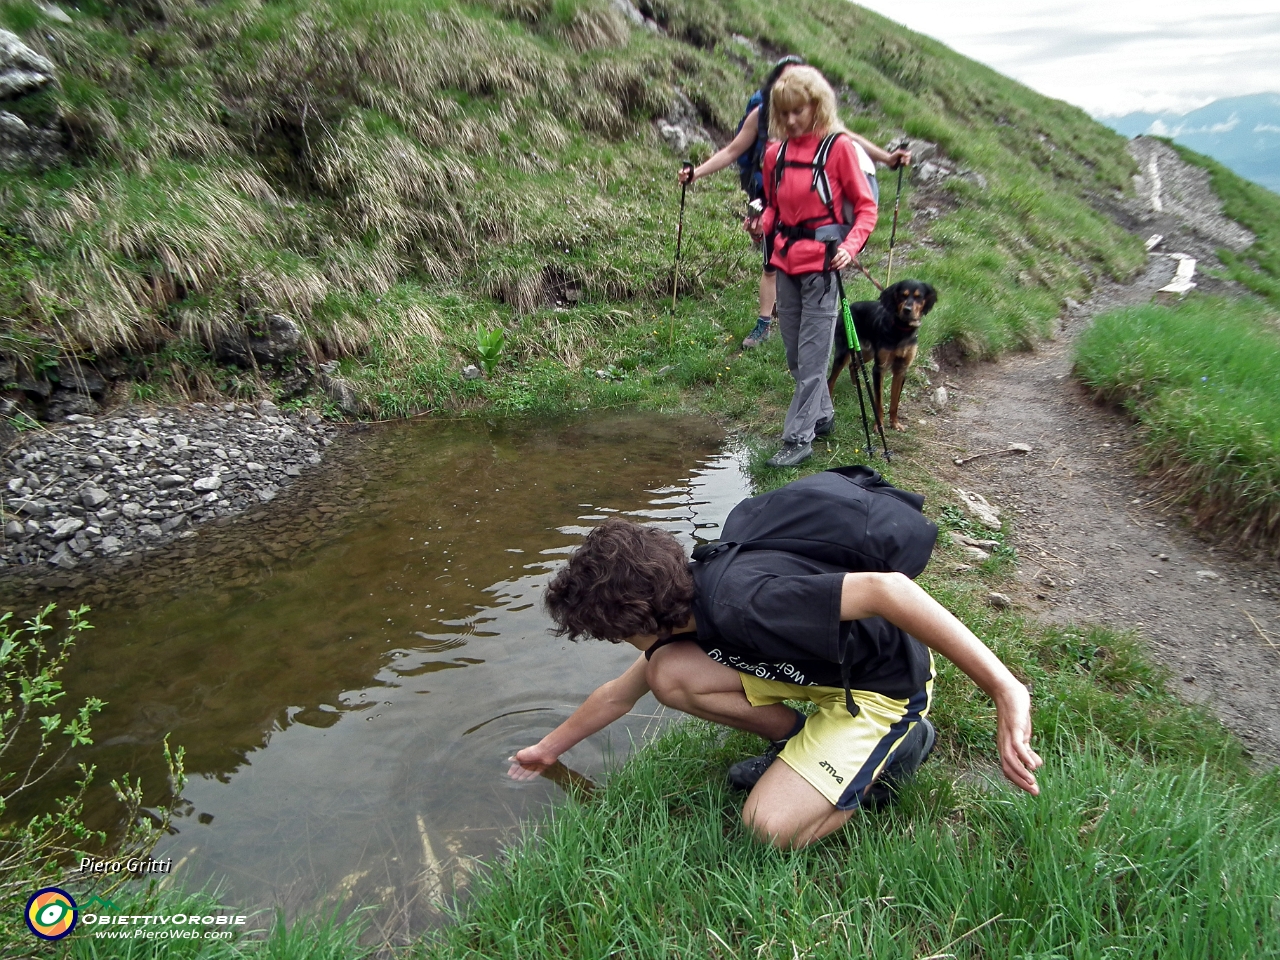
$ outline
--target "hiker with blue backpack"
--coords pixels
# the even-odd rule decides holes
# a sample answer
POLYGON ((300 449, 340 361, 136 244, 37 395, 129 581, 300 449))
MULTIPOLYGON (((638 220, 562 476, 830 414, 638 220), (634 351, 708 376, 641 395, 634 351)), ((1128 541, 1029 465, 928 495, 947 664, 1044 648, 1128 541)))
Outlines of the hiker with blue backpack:
MULTIPOLYGON (((789 67, 805 64, 803 58, 794 55, 781 58, 770 71, 761 87, 750 97, 734 139, 697 167, 684 166, 676 177, 679 183, 689 184, 737 163, 740 183, 750 203, 763 203, 764 193, 762 165, 769 136, 769 99, 773 86, 789 67)), ((859 135, 850 133, 862 170, 877 201, 879 194, 875 171, 877 162, 895 169, 910 163, 911 153, 904 149, 886 151, 859 135)), ((759 288, 759 315, 755 327, 743 341, 743 348, 750 349, 768 339, 773 330, 772 321, 776 299, 775 270, 769 263, 767 247, 759 288)))
POLYGON ((937 736, 928 716, 934 698, 934 650, 948 658, 995 702, 997 746, 1003 773, 1014 785, 1035 796, 1039 791, 1034 772, 1042 762, 1031 747, 1030 694, 988 647, 914 581, 929 560, 938 530, 921 512, 924 497, 894 488, 868 467, 854 466, 825 471, 739 503, 724 522, 721 540, 698 547, 689 558, 673 535, 657 526, 612 518, 592 530, 547 587, 544 602, 561 635, 629 643, 642 653, 622 675, 596 689, 572 715, 537 743, 514 754, 508 776, 526 780, 553 769, 562 753, 623 716, 649 691, 667 707, 771 740, 766 753, 736 763, 727 770, 731 786, 750 791, 742 812, 743 824, 760 840, 782 848, 800 848, 840 828, 858 811, 886 806, 930 754, 937 736), (788 702, 809 704, 803 713, 788 702))

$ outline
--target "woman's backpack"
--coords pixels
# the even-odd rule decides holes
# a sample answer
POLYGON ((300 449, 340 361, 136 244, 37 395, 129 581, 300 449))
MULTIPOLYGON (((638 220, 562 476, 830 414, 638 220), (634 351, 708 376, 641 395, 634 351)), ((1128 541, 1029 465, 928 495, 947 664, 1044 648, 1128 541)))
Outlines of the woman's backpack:
POLYGON ((768 125, 762 90, 757 90, 749 99, 744 114, 737 127, 739 133, 753 110, 759 110, 757 137, 755 143, 737 159, 741 187, 748 195, 749 201, 764 198, 764 192, 762 166, 768 135, 768 125))

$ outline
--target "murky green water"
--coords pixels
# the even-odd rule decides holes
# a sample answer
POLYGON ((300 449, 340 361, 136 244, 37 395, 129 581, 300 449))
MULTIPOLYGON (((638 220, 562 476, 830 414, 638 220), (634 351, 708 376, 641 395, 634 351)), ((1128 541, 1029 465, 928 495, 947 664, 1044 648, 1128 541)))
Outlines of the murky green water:
MULTIPOLYGON (((550 572, 594 523, 614 513, 659 523, 686 541, 715 538, 719 522, 748 489, 718 430, 696 420, 630 416, 555 426, 410 424, 363 434, 332 472, 295 497, 292 513, 243 522, 187 540, 146 579, 122 586, 90 616, 96 628, 77 649, 67 686, 73 698, 96 694, 110 704, 95 724, 96 746, 82 758, 99 765, 101 782, 130 769, 155 789, 163 782, 159 745, 165 733, 187 749, 187 807, 156 853, 175 860, 173 881, 189 888, 220 880, 226 904, 248 911, 282 905, 290 912, 334 904, 381 905, 370 919, 390 938, 439 922, 438 903, 465 889, 474 858, 492 855, 520 818, 564 794, 545 778, 521 785, 506 779, 506 758, 560 723, 597 684, 619 673, 636 656, 631 648, 550 637, 539 597, 550 572)), ((631 716, 564 756, 569 768, 591 777, 661 723, 662 709, 648 696, 631 716)))

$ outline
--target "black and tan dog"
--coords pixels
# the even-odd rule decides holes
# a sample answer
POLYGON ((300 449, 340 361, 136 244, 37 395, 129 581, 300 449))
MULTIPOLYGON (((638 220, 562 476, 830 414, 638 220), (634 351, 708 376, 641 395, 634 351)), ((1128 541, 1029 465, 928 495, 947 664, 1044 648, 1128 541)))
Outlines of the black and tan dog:
MULTIPOLYGON (((906 429, 898 420, 898 407, 906 372, 916 357, 918 332, 922 319, 936 304, 938 297, 932 285, 916 280, 903 280, 885 289, 877 301, 851 302, 850 310, 863 351, 864 361, 870 363, 874 357, 873 384, 873 405, 877 427, 883 427, 882 381, 886 370, 893 370, 889 415, 891 428, 901 431, 906 429)), ((843 323, 837 320, 834 339, 834 364, 827 382, 828 390, 832 394, 840 373, 853 362, 843 323)), ((850 378, 856 377, 851 367, 850 378)))

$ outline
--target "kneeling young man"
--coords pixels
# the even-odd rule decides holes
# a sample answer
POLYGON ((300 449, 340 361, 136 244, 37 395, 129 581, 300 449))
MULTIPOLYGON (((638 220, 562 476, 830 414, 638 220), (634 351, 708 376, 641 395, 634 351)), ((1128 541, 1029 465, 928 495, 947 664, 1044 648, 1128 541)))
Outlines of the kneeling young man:
MULTIPOLYGON (((519 779, 537 776, 571 747, 627 713, 650 690, 661 703, 691 715, 763 736, 773 742, 768 754, 734 765, 729 780, 749 792, 742 820, 762 840, 780 847, 803 847, 844 825, 859 806, 875 808, 890 798, 893 787, 914 772, 933 747, 933 728, 927 719, 933 684, 932 648, 952 661, 994 700, 997 710, 997 739, 1004 775, 1032 795, 1039 792, 1033 772, 1042 762, 1031 748, 1030 698, 1026 689, 976 636, 902 572, 854 572, 757 541, 752 549, 719 550, 691 564, 675 538, 664 530, 615 518, 594 529, 548 586, 544 603, 563 635, 630 643, 643 653, 622 675, 596 689, 575 713, 535 745, 517 752, 509 775, 519 779), (808 719, 782 702, 787 699, 813 702, 818 708, 808 719)), ((933 541, 931 535, 918 568, 922 570, 933 541)))

